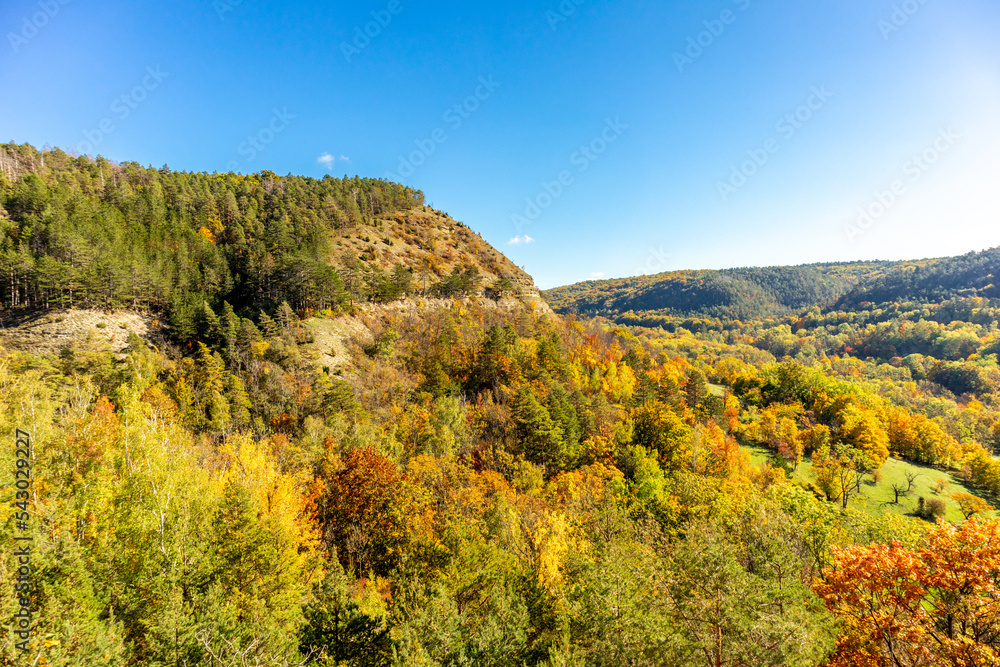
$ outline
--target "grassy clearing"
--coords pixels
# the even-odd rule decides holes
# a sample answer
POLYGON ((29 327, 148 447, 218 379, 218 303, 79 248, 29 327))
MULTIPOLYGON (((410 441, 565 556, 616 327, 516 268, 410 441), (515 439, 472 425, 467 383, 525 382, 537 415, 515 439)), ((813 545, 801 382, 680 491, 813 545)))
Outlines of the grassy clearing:
MULTIPOLYGON (((919 497, 944 500, 947 509, 945 520, 954 523, 961 523, 964 519, 956 504, 948 495, 955 493, 967 493, 982 497, 981 493, 965 485, 961 479, 948 471, 889 458, 880 470, 881 478, 877 484, 870 478, 862 486, 861 494, 853 497, 849 502, 850 506, 877 516, 891 513, 910 516, 915 516, 919 497), (909 496, 900 498, 899 504, 894 504, 893 484, 906 484, 905 477, 908 472, 918 475, 914 484, 914 489, 909 496), (935 483, 939 480, 947 481, 947 486, 940 494, 935 491, 935 483)), ((804 459, 792 476, 792 480, 803 483, 815 483, 815 478, 810 460, 804 459)), ((747 446, 754 464, 759 465, 772 457, 771 451, 759 446, 747 446)), ((986 515, 992 518, 998 516, 995 511, 986 515)))

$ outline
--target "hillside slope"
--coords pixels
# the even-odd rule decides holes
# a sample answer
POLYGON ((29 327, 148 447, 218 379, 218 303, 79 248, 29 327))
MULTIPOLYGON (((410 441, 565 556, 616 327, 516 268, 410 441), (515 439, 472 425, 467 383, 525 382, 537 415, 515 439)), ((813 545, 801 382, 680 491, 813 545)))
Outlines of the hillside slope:
POLYGON ((849 292, 858 284, 895 268, 895 264, 878 262, 870 263, 857 262, 841 264, 819 264, 790 267, 742 268, 721 270, 679 271, 629 278, 599 281, 590 281, 546 291, 543 295, 557 311, 612 315, 627 312, 655 312, 674 315, 697 315, 738 318, 751 318, 768 314, 790 312, 818 304, 830 304, 849 292))
POLYGON ((878 304, 909 301, 936 303, 956 297, 971 297, 1000 298, 996 275, 1000 275, 1000 247, 980 252, 973 252, 960 256, 900 265, 896 270, 868 279, 837 301, 837 307, 850 309, 866 302, 878 304))
POLYGON ((279 176, 267 170, 251 175, 190 173, 71 156, 58 150, 41 152, 26 144, 0 146, 4 166, 0 178, 0 303, 3 310, 28 312, 65 308, 129 309, 163 313, 181 341, 207 333, 231 312, 256 319, 261 311, 274 314, 284 302, 300 314, 345 308, 356 302, 384 303, 406 296, 444 297, 499 296, 516 293, 537 299, 537 291, 530 277, 463 224, 425 205, 421 191, 379 179, 279 176))
POLYGON ((795 313, 812 308, 855 308, 866 301, 878 304, 900 301, 936 302, 957 296, 1000 297, 1000 292, 994 284, 994 276, 1000 269, 1000 248, 958 257, 912 261, 835 263, 782 267, 743 268, 714 271, 678 271, 639 277, 585 282, 545 291, 544 296, 557 312, 634 318, 643 316, 680 317, 713 317, 748 319, 795 313))
POLYGON ((0 316, 0 347, 38 354, 57 353, 67 347, 102 349, 106 348, 117 354, 122 354, 128 346, 130 335, 134 334, 150 342, 159 343, 163 335, 160 321, 151 315, 125 311, 106 312, 98 310, 69 310, 18 316, 0 316))

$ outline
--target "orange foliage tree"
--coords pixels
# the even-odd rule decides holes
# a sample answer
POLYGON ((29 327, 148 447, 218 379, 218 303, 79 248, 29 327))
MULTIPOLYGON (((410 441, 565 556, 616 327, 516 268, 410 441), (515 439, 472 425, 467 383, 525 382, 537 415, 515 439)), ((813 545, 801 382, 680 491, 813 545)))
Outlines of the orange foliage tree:
POLYGON ((400 497, 401 474, 394 462, 370 449, 354 449, 345 453, 336 464, 336 469, 326 482, 326 491, 319 500, 319 517, 324 529, 327 546, 335 547, 345 568, 361 573, 371 568, 376 574, 386 574, 392 567, 402 535, 400 497))
POLYGON ((824 571, 824 580, 814 586, 829 610, 842 619, 842 632, 831 667, 890 665, 913 667, 947 665, 964 666, 1000 664, 1000 522, 986 522, 973 517, 958 529, 942 521, 931 531, 926 546, 919 550, 904 549, 899 542, 833 549, 834 566, 824 571))

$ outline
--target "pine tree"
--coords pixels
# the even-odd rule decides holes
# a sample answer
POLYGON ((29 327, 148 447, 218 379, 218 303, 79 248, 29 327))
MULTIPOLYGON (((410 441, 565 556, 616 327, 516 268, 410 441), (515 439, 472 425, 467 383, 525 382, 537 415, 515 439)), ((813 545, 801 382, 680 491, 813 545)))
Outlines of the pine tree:
POLYGON ((569 453, 565 450, 564 431, 552 418, 546 408, 540 404, 532 392, 526 389, 519 392, 513 407, 513 416, 521 449, 528 460, 544 466, 548 475, 553 475, 562 470, 568 461, 569 453))

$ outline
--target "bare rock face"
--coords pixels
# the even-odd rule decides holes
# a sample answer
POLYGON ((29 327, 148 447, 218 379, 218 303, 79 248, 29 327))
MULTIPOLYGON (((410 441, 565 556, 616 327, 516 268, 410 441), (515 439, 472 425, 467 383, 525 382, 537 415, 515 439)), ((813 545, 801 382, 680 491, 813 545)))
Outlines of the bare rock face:
POLYGON ((128 345, 129 336, 133 333, 146 340, 158 339, 161 326, 160 322, 155 316, 127 311, 77 310, 72 309, 27 315, 0 317, 0 346, 8 349, 41 353, 57 352, 68 345, 73 344, 98 348, 108 347, 115 353, 121 354, 128 345))

